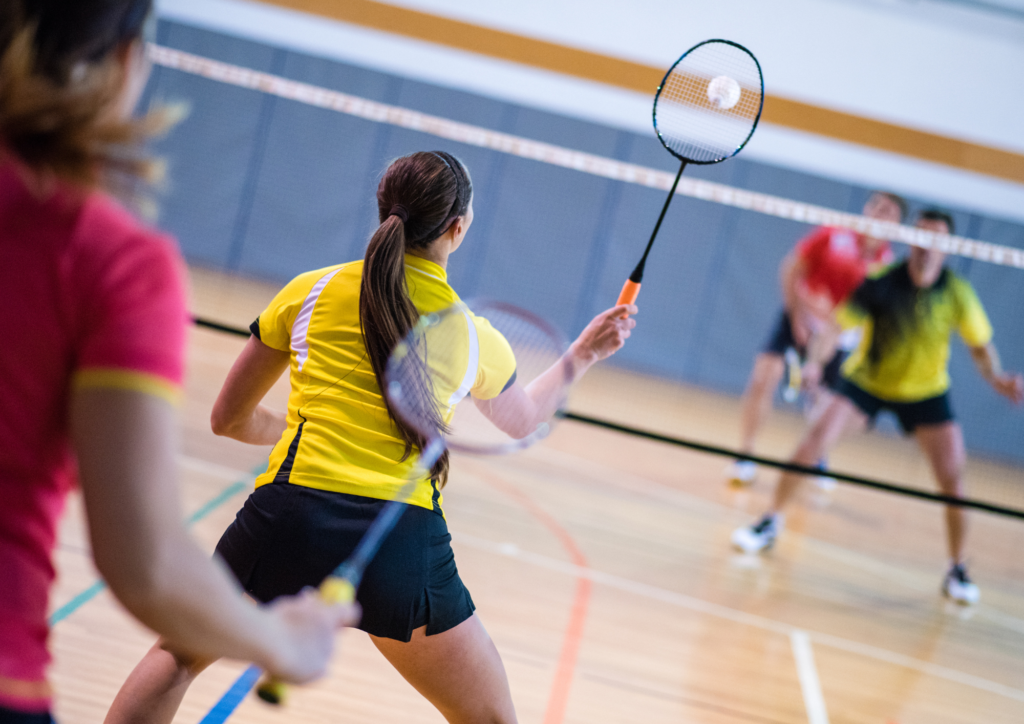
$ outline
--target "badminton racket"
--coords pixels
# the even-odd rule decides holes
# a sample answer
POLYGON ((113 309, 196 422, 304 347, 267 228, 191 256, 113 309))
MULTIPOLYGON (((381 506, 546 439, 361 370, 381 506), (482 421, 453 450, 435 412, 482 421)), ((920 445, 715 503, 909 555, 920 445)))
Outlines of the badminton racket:
POLYGON ((633 304, 638 296, 647 259, 687 164, 711 165, 732 158, 744 148, 754 133, 763 108, 763 79, 759 63, 750 51, 741 45, 727 40, 713 39, 698 44, 686 51, 667 72, 656 92, 653 109, 654 130, 662 144, 681 164, 642 257, 624 285, 617 304, 633 304))
MULTIPOLYGON (((385 375, 387 399, 392 413, 424 439, 413 475, 381 511, 350 556, 322 582, 318 591, 325 602, 344 603, 353 601, 366 568, 399 519, 416 488, 430 473, 446 450, 495 455, 523 449, 547 436, 565 403, 574 372, 565 354, 569 344, 557 329, 532 313, 508 304, 486 301, 474 303, 460 302, 437 313, 424 315, 391 355, 385 375)), ((269 676, 257 688, 258 697, 271 704, 282 704, 287 694, 287 684, 269 676)))

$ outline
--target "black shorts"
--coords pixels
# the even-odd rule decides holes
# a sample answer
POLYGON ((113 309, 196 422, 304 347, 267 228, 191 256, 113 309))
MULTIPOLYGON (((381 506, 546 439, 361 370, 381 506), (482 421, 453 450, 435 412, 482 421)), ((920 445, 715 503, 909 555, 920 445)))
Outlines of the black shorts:
POLYGON ((49 713, 26 713, 13 710, 0 706, 0 724, 53 724, 54 721, 49 713))
MULTIPOLYGON (((788 349, 794 349, 803 361, 806 356, 806 350, 804 346, 798 345, 793 335, 791 322, 787 311, 783 310, 776 325, 773 329, 766 344, 763 349, 764 353, 784 356, 788 349)), ((849 354, 843 350, 837 350, 833 356, 822 370, 822 384, 831 390, 836 390, 841 378, 840 372, 843 363, 849 354)))
POLYGON ((872 421, 881 410, 888 410, 894 413, 898 419, 901 427, 906 434, 912 433, 916 427, 923 425, 936 425, 955 420, 947 393, 920 401, 910 402, 894 402, 884 400, 873 395, 846 379, 842 379, 836 391, 848 399, 872 421))
MULTIPOLYGON (((218 543, 216 551, 229 566, 247 593, 263 603, 283 595, 294 595, 306 587, 315 587, 348 557, 387 501, 366 497, 319 490, 287 483, 271 483, 258 488, 248 499, 218 543)), ((414 629, 425 626, 427 635, 439 634, 456 626, 472 616, 475 606, 458 574, 445 519, 440 513, 409 504, 366 570, 356 595, 363 612, 359 628, 372 635, 408 642, 414 629)))

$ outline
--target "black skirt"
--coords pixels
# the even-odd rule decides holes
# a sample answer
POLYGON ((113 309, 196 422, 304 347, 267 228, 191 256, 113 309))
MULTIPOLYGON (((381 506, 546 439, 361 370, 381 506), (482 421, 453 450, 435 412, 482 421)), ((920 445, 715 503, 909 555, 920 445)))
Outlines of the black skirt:
MULTIPOLYGON (((283 595, 293 595, 310 586, 315 587, 351 554, 365 532, 387 502, 379 499, 326 491, 285 483, 271 483, 255 490, 219 541, 216 552, 223 558, 247 593, 263 603, 283 595)), ((372 635, 408 642, 414 629, 425 626, 427 635, 443 633, 469 618, 476 607, 458 574, 445 519, 440 513, 413 505, 408 505, 366 570, 356 596, 364 612, 358 628, 372 635)))

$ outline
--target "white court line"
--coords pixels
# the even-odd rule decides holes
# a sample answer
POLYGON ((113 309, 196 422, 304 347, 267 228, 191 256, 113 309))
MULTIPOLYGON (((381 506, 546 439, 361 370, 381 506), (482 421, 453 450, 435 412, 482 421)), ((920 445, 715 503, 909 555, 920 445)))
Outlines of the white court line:
POLYGON ((178 461, 180 466, 187 469, 234 482, 254 482, 256 477, 250 472, 242 471, 185 455, 178 455, 178 461))
MULTIPOLYGON (((459 142, 619 181, 665 190, 671 189, 675 174, 462 123, 300 82, 161 46, 149 44, 149 57, 154 64, 231 85, 254 90, 301 103, 380 123, 384 123, 459 142)), ((839 226, 882 238, 1002 265, 1024 269, 1024 250, 956 236, 940 234, 899 224, 885 222, 787 199, 684 176, 679 182, 677 194, 809 224, 839 226)))
POLYGON ((814 660, 810 637, 805 631, 794 631, 789 635, 796 664, 809 724, 830 724, 814 660))
POLYGON ((528 564, 574 577, 585 577, 597 584, 690 610, 787 636, 797 633, 803 633, 816 643, 899 666, 1018 701, 1024 702, 1024 691, 960 671, 870 645, 819 632, 806 632, 784 623, 658 587, 534 553, 523 551, 515 544, 499 543, 452 530, 455 543, 487 552, 514 558, 528 564))

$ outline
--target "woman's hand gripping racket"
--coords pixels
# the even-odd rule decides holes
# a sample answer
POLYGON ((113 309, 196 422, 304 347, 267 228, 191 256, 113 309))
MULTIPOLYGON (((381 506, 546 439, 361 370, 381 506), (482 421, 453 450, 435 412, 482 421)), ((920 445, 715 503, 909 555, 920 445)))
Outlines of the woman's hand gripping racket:
POLYGON ((702 42, 685 52, 668 71, 654 96, 653 119, 655 131, 662 144, 681 164, 641 260, 627 280, 618 299, 618 304, 633 304, 638 296, 647 259, 687 163, 705 165, 718 163, 739 153, 752 137, 760 117, 763 104, 763 79, 757 59, 744 47, 730 41, 714 39, 702 42))
MULTIPOLYGON (((528 311, 505 304, 481 301, 470 306, 462 302, 435 314, 426 314, 393 353, 388 363, 386 392, 392 412, 424 439, 413 476, 381 511, 349 558, 324 580, 319 589, 321 597, 330 603, 353 602, 364 572, 405 509, 405 505, 419 485, 429 484, 430 473, 447 449, 486 454, 502 454, 522 449, 548 436, 556 414, 566 402, 569 386, 583 372, 559 331, 528 311), (472 395, 475 405, 457 403, 472 395)), ((583 350, 597 359, 613 352, 622 342, 613 345, 608 330, 594 330, 596 319, 584 333, 588 347, 604 346, 598 350, 583 350)), ((269 703, 281 704, 287 694, 287 685, 269 677, 258 686, 258 696, 269 703)), ((633 320, 614 320, 609 323, 630 328, 633 320)))

